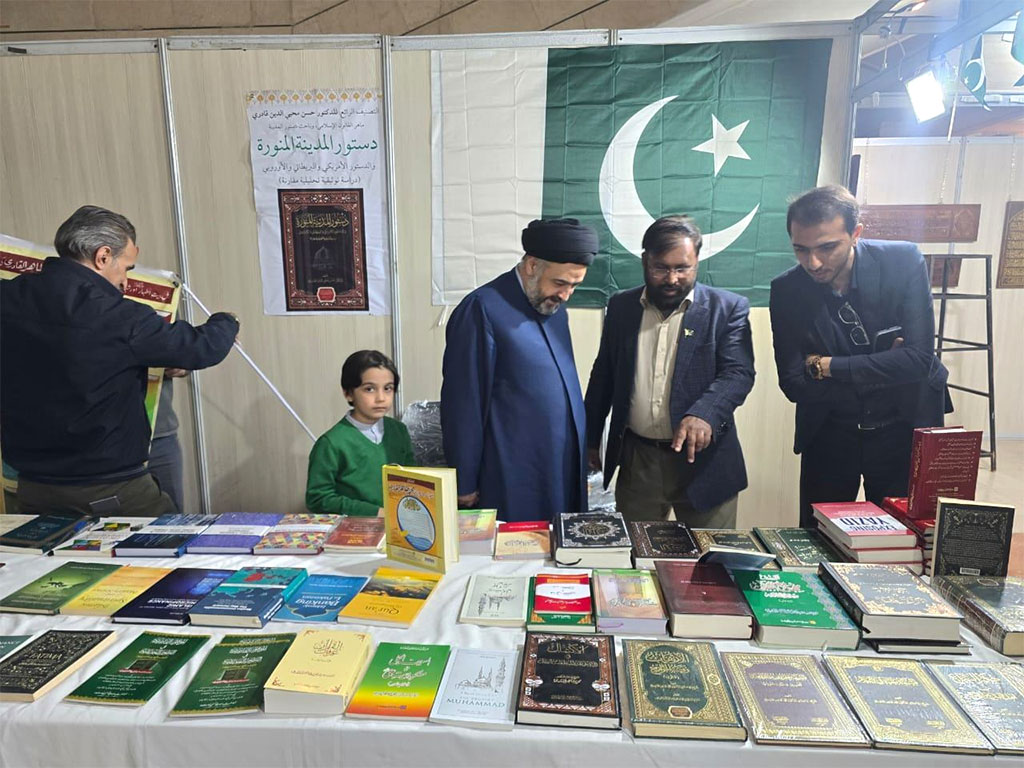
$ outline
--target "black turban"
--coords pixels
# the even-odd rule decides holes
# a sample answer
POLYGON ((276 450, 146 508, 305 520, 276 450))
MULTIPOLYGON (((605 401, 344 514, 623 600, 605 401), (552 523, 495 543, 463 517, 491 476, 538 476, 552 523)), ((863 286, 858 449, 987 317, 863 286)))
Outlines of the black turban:
POLYGON ((534 220, 522 231, 522 242, 524 253, 546 261, 561 263, 573 263, 588 266, 592 263, 599 249, 599 239, 595 230, 571 218, 547 220, 534 220))

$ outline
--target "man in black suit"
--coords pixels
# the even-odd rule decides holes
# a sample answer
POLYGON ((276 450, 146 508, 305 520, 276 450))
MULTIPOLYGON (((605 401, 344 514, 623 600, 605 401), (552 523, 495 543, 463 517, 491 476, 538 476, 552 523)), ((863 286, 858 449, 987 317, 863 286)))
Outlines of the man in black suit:
POLYGON ((660 520, 673 508, 678 519, 696 527, 735 527, 737 493, 747 486, 745 466, 732 414, 753 387, 754 371, 748 301, 742 296, 696 283, 701 233, 687 217, 673 216, 655 221, 644 235, 642 261, 645 285, 617 293, 609 301, 598 355, 593 366, 586 394, 588 460, 592 469, 601 469, 599 449, 608 411, 612 412, 604 463, 604 483, 606 488, 617 466, 616 506, 628 520, 660 520))
POLYGON ((913 428, 941 426, 947 400, 945 385, 948 372, 934 354, 934 319, 929 278, 920 250, 913 243, 863 240, 856 198, 840 186, 814 188, 790 204, 786 223, 799 264, 771 281, 770 309, 775 355, 781 390, 796 406, 795 452, 801 454, 800 525, 813 526, 811 503, 855 500, 863 477, 866 499, 879 504, 885 496, 906 496, 913 428))

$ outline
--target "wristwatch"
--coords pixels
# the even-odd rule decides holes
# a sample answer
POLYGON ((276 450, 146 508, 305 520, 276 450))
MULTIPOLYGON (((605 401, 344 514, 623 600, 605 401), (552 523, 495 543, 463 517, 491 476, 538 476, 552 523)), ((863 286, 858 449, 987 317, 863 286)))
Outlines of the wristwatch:
POLYGON ((815 380, 823 380, 825 377, 824 370, 821 363, 822 357, 823 356, 815 354, 808 357, 806 364, 806 369, 809 376, 815 380))

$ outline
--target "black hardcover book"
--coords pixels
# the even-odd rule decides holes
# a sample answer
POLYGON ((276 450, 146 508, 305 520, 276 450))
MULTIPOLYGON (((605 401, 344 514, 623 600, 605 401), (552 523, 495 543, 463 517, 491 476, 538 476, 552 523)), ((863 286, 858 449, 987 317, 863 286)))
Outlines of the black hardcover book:
POLYGON ((114 640, 115 633, 111 631, 74 631, 50 630, 4 659, 0 664, 0 701, 33 701, 54 687, 114 640))
POLYGON ((560 514, 555 528, 556 546, 567 548, 631 548, 632 544, 624 519, 619 512, 608 512, 564 513, 560 514))
POLYGON ((1002 577, 1007 576, 1015 507, 949 498, 938 499, 931 573, 932 578, 947 576, 1002 577))
POLYGON ((683 523, 675 521, 631 521, 628 525, 634 548, 634 560, 639 568, 641 563, 653 565, 647 562, 657 559, 697 559, 700 555, 700 550, 690 529, 683 523))

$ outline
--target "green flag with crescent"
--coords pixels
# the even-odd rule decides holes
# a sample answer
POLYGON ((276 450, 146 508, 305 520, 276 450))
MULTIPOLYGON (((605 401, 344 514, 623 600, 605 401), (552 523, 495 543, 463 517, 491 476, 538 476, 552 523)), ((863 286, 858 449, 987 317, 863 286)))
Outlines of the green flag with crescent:
POLYGON ((603 307, 611 293, 643 283, 639 257, 643 233, 656 217, 677 214, 692 215, 704 235, 699 280, 746 295, 754 306, 767 306, 770 280, 794 263, 784 222, 789 198, 816 185, 831 40, 801 40, 681 45, 644 45, 550 50, 548 60, 542 216, 572 216, 598 229, 603 250, 570 303, 575 306, 603 307))

